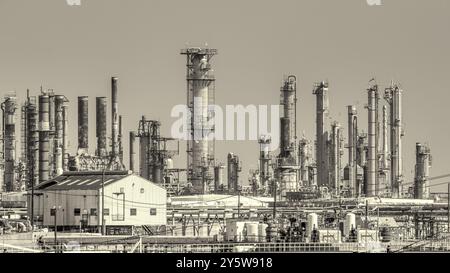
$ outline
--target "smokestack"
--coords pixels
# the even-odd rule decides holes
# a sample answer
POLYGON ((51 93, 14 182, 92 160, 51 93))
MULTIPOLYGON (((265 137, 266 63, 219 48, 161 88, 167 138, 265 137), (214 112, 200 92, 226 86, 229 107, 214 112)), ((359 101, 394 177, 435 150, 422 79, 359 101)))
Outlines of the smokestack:
POLYGON ((135 155, 136 157, 135 148, 135 143, 136 133, 132 131, 130 131, 129 140, 129 151, 130 155, 129 162, 129 166, 130 170, 134 173, 135 171, 135 155))
POLYGON ((6 97, 5 101, 2 105, 3 114, 4 134, 4 150, 5 164, 4 181, 4 185, 6 192, 10 192, 18 190, 16 186, 15 179, 15 131, 15 112, 17 108, 16 103, 16 99, 15 95, 6 97))
POLYGON ((64 118, 63 109, 65 100, 64 96, 59 95, 55 97, 55 139, 54 144, 55 142, 54 149, 54 167, 56 175, 60 176, 63 172, 63 157, 64 147, 63 149, 64 141, 64 118))
POLYGON ((118 103, 118 97, 117 84, 118 78, 116 77, 112 77, 112 94, 111 98, 112 102, 112 110, 111 108, 112 114, 112 156, 114 157, 119 156, 119 124, 118 103))
POLYGON ((107 117, 107 101, 106 97, 97 97, 96 100, 96 130, 97 144, 96 155, 102 157, 108 156, 107 155, 107 127, 106 123, 107 117))
POLYGON ((351 105, 352 106, 348 106, 348 157, 349 161, 348 166, 348 173, 349 185, 351 189, 352 195, 355 198, 358 194, 358 187, 356 181, 356 171, 355 156, 356 152, 355 141, 356 137, 355 136, 355 121, 357 112, 355 106, 351 105))
POLYGON ((89 136, 88 131, 89 130, 88 119, 89 115, 88 114, 88 97, 86 96, 81 96, 79 97, 78 98, 78 154, 87 154, 89 153, 88 146, 88 140, 89 136))
POLYGON ((28 188, 32 188, 32 185, 37 186, 39 182, 39 136, 38 115, 38 111, 36 101, 37 100, 31 101, 30 97, 27 106, 27 133, 28 139, 27 152, 28 156, 27 165, 29 169, 28 172, 28 182, 29 180, 28 188))
POLYGON ((378 156, 376 144, 376 101, 378 88, 376 85, 368 89, 368 107, 367 105, 368 113, 368 148, 367 171, 367 179, 366 181, 367 185, 366 190, 367 188, 366 196, 371 197, 375 196, 379 187, 375 184, 378 184, 377 177, 376 172, 377 174, 376 161, 378 160, 378 156))
POLYGON ((46 93, 39 96, 39 184, 49 180, 49 156, 50 152, 49 141, 50 128, 49 117, 50 119, 49 110, 49 97, 46 93))

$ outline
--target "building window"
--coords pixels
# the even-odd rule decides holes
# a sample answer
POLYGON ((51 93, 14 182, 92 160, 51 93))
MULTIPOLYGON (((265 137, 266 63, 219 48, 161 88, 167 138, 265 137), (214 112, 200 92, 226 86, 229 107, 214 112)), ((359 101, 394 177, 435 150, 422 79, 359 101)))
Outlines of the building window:
POLYGON ((151 208, 150 211, 150 215, 153 216, 157 215, 157 211, 156 208, 151 208))
POLYGON ((130 216, 136 216, 137 214, 137 209, 135 208, 131 208, 130 211, 130 216))
POLYGON ((145 193, 144 192, 144 188, 141 188, 140 191, 141 194, 145 193))
POLYGON ((95 208, 91 208, 90 211, 90 215, 93 216, 97 216, 97 209, 95 208))
POLYGON ((80 216, 81 210, 80 208, 75 208, 74 211, 74 216, 80 216))
POLYGON ((55 216, 56 209, 52 209, 54 208, 50 209, 50 216, 55 216))
POLYGON ((110 211, 109 208, 105 208, 103 211, 103 212, 105 216, 109 216, 110 215, 110 211))

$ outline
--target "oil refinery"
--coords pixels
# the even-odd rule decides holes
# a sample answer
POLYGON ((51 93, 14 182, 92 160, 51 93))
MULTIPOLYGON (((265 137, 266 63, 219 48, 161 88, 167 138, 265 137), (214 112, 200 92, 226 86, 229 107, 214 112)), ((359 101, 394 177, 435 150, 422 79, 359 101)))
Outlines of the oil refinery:
POLYGON ((249 163, 240 161, 239 152, 230 152, 226 158, 217 158, 214 149, 217 144, 209 136, 216 127, 210 122, 215 113, 210 106, 215 104, 215 81, 213 57, 218 59, 218 50, 205 47, 189 47, 180 51, 186 58, 186 95, 189 114, 186 139, 161 136, 162 122, 144 117, 135 121, 135 130, 123 132, 122 116, 127 114, 119 109, 119 77, 110 77, 110 97, 95 97, 95 154, 89 148, 89 96, 79 96, 76 107, 64 94, 40 88, 38 92, 26 91, 26 101, 19 102, 15 93, 6 94, 2 102, 2 141, 1 174, 2 236, 13 238, 33 234, 27 246, 3 244, 3 248, 15 251, 71 251, 70 241, 83 242, 77 249, 114 252, 129 251, 162 252, 277 252, 280 246, 287 252, 329 251, 333 252, 384 251, 388 245, 392 251, 449 251, 449 222, 448 197, 443 194, 432 194, 429 181, 447 176, 431 177, 432 153, 428 144, 417 142, 415 152, 416 159, 414 182, 405 181, 403 174, 403 151, 402 140, 406 137, 402 109, 403 89, 399 83, 392 82, 382 89, 374 79, 367 82, 367 103, 364 108, 342 105, 348 114, 346 128, 329 114, 329 94, 333 86, 325 80, 312 84, 312 93, 316 100, 314 120, 316 125, 315 140, 297 136, 302 125, 297 122, 297 101, 311 94, 298 88, 298 75, 286 76, 280 88, 280 104, 279 134, 267 135, 261 135, 254 143, 261 151, 253 157, 259 169, 251 171, 248 185, 242 182, 242 166, 249 163), (68 153, 68 126, 78 126, 77 154, 68 153), (180 144, 186 142, 186 166, 175 166, 174 159, 180 155, 180 144), (68 112, 77 108, 77 122, 68 119, 68 112), (275 151, 269 147, 279 135, 279 146, 275 151), (108 106, 110 110, 110 134, 107 125, 108 106), (358 122, 363 115, 367 116, 368 123, 358 122), (129 155, 124 155, 124 146, 128 144, 129 155), (124 157, 128 157, 128 167, 124 163, 124 157))
POLYGON ((0 253, 176 253, 182 260, 182 267, 189 267, 188 253, 252 253, 253 258, 262 253, 386 253, 450 252, 450 144, 450 125, 443 119, 450 114, 448 104, 449 49, 450 1, 389 0, 319 1, 296 0, 260 1, 155 0, 141 1, 93 0, 0 1, 0 253))

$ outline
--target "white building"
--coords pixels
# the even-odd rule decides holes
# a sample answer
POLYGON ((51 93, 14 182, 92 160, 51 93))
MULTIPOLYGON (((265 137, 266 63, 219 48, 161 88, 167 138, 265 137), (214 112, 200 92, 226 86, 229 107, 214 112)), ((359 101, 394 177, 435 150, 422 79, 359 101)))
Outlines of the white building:
POLYGON ((107 234, 131 234, 134 227, 141 227, 147 229, 166 225, 166 189, 130 172, 108 172, 103 175, 102 172, 69 172, 39 185, 35 191, 34 198, 34 213, 39 225, 54 228, 56 222, 57 229, 86 229, 90 231, 101 231, 102 221, 100 214, 104 211, 104 221, 107 234), (102 183, 104 190, 104 195, 102 195, 102 183), (104 210, 102 210, 102 203, 104 203, 104 210))

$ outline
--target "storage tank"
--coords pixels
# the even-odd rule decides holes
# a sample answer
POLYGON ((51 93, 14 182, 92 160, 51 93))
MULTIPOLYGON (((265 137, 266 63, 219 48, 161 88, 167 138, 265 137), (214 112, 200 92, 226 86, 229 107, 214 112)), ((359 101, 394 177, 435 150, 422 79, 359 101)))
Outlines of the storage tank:
POLYGON ((307 235, 308 237, 311 236, 312 232, 314 229, 318 229, 318 215, 315 213, 309 213, 307 217, 307 235))
POLYGON ((258 226, 258 232, 259 238, 259 242, 267 242, 266 235, 266 230, 268 226, 268 225, 264 223, 260 223, 258 226))
POLYGON ((173 159, 169 158, 167 159, 165 159, 165 168, 168 169, 172 169, 174 168, 173 159))
POLYGON ((258 242, 259 223, 255 222, 249 222, 245 224, 246 234, 246 240, 249 242, 258 242))
POLYGON ((344 236, 348 236, 349 235, 351 230, 354 229, 356 229, 356 218, 355 214, 351 213, 348 213, 345 218, 344 229, 344 236))

